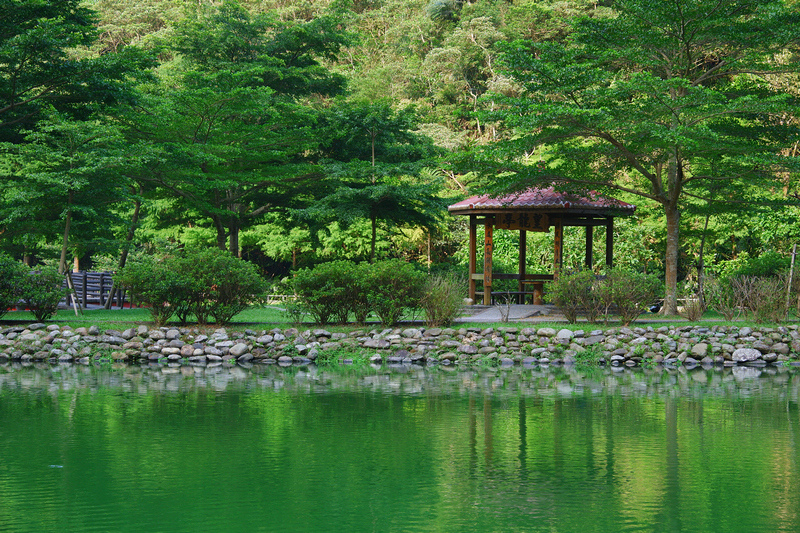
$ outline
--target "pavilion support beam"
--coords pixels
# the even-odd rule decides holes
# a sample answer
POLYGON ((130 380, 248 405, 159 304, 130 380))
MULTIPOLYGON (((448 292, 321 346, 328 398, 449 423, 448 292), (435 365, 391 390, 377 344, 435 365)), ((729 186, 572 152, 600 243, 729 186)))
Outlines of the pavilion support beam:
POLYGON ((554 277, 558 279, 558 277, 563 265, 563 226, 561 216, 553 219, 551 223, 554 228, 554 277))
POLYGON ((484 269, 483 273, 484 277, 483 281, 484 295, 484 305, 491 305, 493 257, 493 217, 487 217, 485 225, 484 252, 484 269))
POLYGON ((518 304, 524 304, 524 281, 526 273, 527 238, 527 232, 524 230, 520 230, 519 237, 519 265, 518 272, 519 276, 518 283, 518 290, 520 293, 518 296, 518 304))
POLYGON ((477 218, 474 214, 470 216, 469 231, 469 277, 468 298, 474 303, 476 303, 476 281, 474 277, 477 267, 477 218))
POLYGON ((585 237, 586 241, 585 246, 585 265, 587 269, 591 270, 593 265, 593 226, 587 225, 585 228, 585 237))
POLYGON ((613 218, 609 217, 607 220, 606 229, 606 267, 609 269, 613 267, 613 218))

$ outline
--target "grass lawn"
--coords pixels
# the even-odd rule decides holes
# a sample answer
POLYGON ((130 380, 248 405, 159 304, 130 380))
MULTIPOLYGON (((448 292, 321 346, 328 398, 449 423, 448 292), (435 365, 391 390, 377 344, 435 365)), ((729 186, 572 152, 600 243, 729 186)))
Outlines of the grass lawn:
MULTIPOLYGON (((90 309, 77 316, 72 309, 61 309, 48 323, 75 328, 96 325, 103 330, 112 329, 122 330, 142 324, 152 327, 153 323, 149 311, 144 308, 132 308, 128 309, 90 309)), ((279 306, 266 306, 246 310, 235 317, 227 328, 233 330, 253 329, 257 330, 279 328, 297 327, 301 329, 312 329, 319 326, 308 319, 301 324, 294 323, 279 306)), ((514 327, 518 328, 533 327, 548 327, 587 331, 621 326, 616 316, 612 318, 607 326, 601 320, 593 324, 581 318, 574 324, 568 324, 564 319, 550 319, 543 317, 535 320, 512 321, 507 323, 470 322, 466 321, 455 323, 451 327, 462 328, 514 327)), ((644 314, 631 327, 652 327, 656 329, 663 326, 682 326, 697 325, 707 327, 717 326, 758 327, 769 326, 774 327, 778 324, 759 324, 749 320, 726 321, 718 314, 708 310, 700 322, 690 322, 682 318, 668 319, 658 315, 644 314)), ((37 322, 29 311, 9 311, 0 320, 0 326, 24 325, 37 322)), ((383 329, 380 323, 373 319, 364 326, 348 325, 327 325, 323 328, 337 332, 348 332, 360 329, 383 329)), ((797 324, 800 320, 796 314, 792 311, 784 324, 797 324)), ((421 326, 419 313, 413 323, 414 327, 421 326)), ((201 328, 205 330, 217 329, 214 324, 201 328)), ((171 322, 169 326, 178 326, 178 322, 171 322)), ((198 327, 195 323, 187 327, 198 327)))
MULTIPOLYGON (((73 328, 96 325, 103 329, 114 329, 123 330, 138 325, 153 325, 149 310, 144 308, 128 308, 124 309, 90 309, 77 316, 73 309, 63 309, 58 311, 55 317, 51 318, 47 322, 63 326, 68 325, 73 328)), ((242 329, 256 325, 260 329, 269 329, 273 327, 286 327, 291 323, 281 309, 275 307, 251 308, 236 316, 229 327, 242 329)), ((0 323, 7 325, 22 325, 37 322, 29 311, 10 311, 0 319, 0 323)), ((179 325, 176 321, 169 325, 179 325)), ((210 328, 216 328, 211 324, 210 328)))

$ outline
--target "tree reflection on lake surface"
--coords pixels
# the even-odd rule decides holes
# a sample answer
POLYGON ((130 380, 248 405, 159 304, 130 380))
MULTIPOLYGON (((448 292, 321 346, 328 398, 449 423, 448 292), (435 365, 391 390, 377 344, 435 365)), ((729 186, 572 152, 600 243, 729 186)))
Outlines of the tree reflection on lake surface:
POLYGON ((330 369, 265 366, 252 367, 128 366, 4 366, 0 372, 0 531, 69 530, 172 531, 800 531, 800 373, 792 368, 636 369, 590 368, 472 368, 418 367, 330 369))

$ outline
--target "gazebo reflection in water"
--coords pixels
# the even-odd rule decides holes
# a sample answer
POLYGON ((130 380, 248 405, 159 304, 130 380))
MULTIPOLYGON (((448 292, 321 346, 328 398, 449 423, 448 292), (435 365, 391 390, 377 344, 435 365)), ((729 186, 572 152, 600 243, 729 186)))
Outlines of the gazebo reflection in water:
POLYGON ((533 188, 520 192, 496 198, 487 195, 475 196, 449 206, 450 214, 469 216, 469 298, 477 303, 480 296, 484 305, 491 305, 494 297, 511 294, 516 297, 517 303, 524 303, 529 296, 534 305, 541 305, 545 282, 555 279, 562 268, 563 258, 563 227, 576 226, 585 227, 585 266, 590 269, 593 265, 593 228, 600 226, 605 228, 605 264, 610 268, 613 264, 613 221, 615 217, 634 215, 635 206, 615 199, 601 196, 589 191, 585 196, 562 192, 551 186, 546 188, 533 188), (526 273, 527 231, 549 232, 552 227, 554 234, 554 261, 552 274, 530 274, 526 273), (519 267, 517 274, 493 272, 494 229, 519 231, 519 267), (518 280, 518 291, 492 291, 493 280, 514 279, 518 280), (478 225, 484 226, 483 260, 483 272, 477 272, 478 241, 478 225), (482 282, 482 290, 478 290, 478 282, 482 282))

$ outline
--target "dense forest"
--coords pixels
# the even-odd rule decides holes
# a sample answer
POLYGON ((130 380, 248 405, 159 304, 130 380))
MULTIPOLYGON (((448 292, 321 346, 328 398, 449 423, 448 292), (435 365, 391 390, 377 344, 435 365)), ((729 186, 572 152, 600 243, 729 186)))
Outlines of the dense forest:
MULTIPOLYGON (((0 249, 28 263, 51 261, 84 269, 116 269, 128 256, 179 245, 216 246, 258 264, 266 276, 284 276, 292 269, 334 259, 368 260, 393 256, 461 271, 466 258, 464 222, 447 215, 446 206, 470 194, 507 192, 554 182, 566 190, 600 191, 637 205, 637 217, 619 221, 616 258, 625 267, 666 275, 668 292, 703 269, 719 274, 763 256, 785 262, 800 237, 798 214, 797 45, 800 38, 800 4, 775 0, 428 0, 139 0, 0 0, 0 249)), ((546 271, 553 262, 547 234, 528 235, 530 271, 546 271)), ((495 244, 497 269, 514 268, 517 233, 499 234, 495 244)), ((577 268, 582 264, 582 235, 566 233, 566 265, 577 268)))

